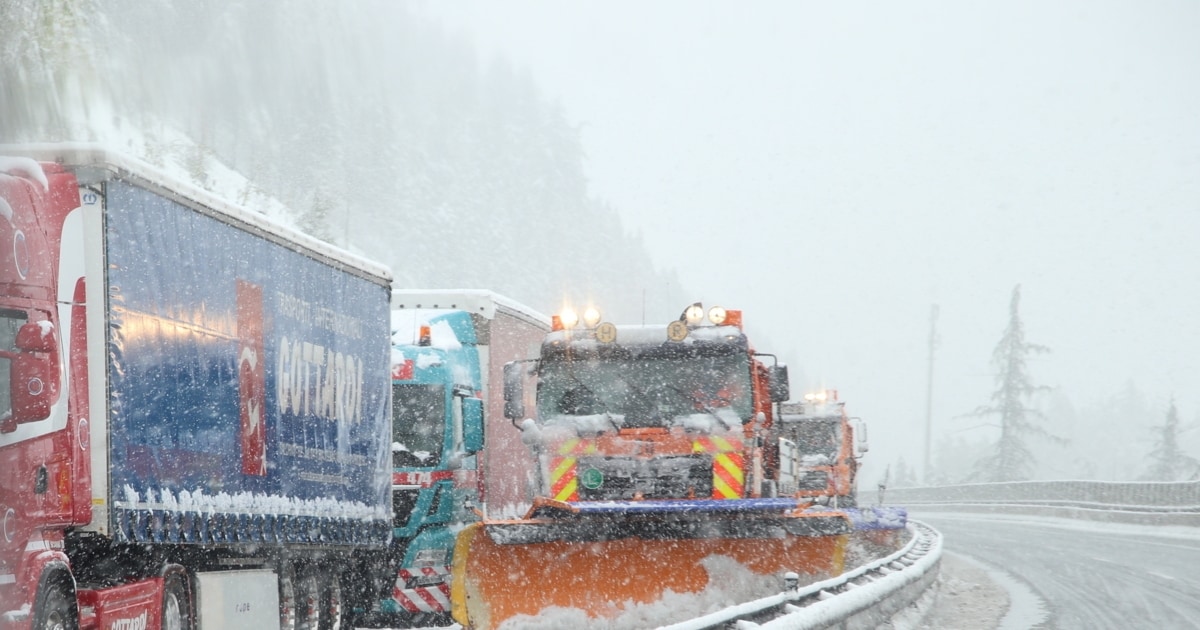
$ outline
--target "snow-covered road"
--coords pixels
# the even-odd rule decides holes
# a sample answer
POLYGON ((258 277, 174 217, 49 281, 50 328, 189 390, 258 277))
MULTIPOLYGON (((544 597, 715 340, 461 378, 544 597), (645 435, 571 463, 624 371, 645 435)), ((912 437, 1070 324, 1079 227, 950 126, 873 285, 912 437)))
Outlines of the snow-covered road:
POLYGON ((955 614, 972 615, 988 610, 995 600, 1007 598, 1006 615, 994 626, 999 628, 1118 629, 1143 628, 1194 628, 1200 619, 1200 530, 1195 528, 1122 525, 1026 516, 1013 517, 913 510, 911 516, 928 523, 942 532, 948 559, 943 569, 942 593, 927 628, 979 627, 956 623, 955 614))

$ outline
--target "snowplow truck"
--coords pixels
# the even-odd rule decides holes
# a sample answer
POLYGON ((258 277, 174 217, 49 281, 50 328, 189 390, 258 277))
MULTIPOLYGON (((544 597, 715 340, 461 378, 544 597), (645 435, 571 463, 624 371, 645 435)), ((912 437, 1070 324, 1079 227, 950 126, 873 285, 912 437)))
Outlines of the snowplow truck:
POLYGON ((857 471, 860 459, 867 450, 866 427, 861 420, 847 416, 844 402, 838 401, 837 390, 823 390, 805 395, 802 401, 782 403, 778 425, 777 450, 779 457, 779 489, 781 494, 814 498, 820 503, 836 507, 857 507, 857 471))
POLYGON ((590 308, 582 318, 570 311, 554 316, 537 358, 505 366, 505 416, 517 426, 539 473, 537 495, 523 519, 484 519, 459 533, 453 565, 452 609, 455 619, 471 629, 497 628, 511 620, 529 619, 552 609, 581 609, 592 617, 613 617, 635 605, 659 601, 665 594, 702 592, 722 577, 708 572, 718 555, 757 576, 781 577, 789 571, 817 576, 840 573, 844 546, 852 526, 847 515, 811 506, 808 500, 776 495, 777 458, 764 448, 773 432, 774 404, 788 399, 787 370, 770 355, 756 354, 741 326, 741 312, 693 304, 678 320, 661 325, 616 326, 590 308))

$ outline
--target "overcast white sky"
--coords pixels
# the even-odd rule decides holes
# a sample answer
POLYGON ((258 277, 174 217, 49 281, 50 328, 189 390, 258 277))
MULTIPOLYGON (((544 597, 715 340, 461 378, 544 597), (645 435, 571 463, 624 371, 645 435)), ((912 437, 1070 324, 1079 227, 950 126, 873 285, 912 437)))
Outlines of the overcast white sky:
POLYGON ((991 352, 1005 326, 1010 292, 1020 282, 1027 338, 1054 350, 1031 365, 1035 380, 1061 389, 1077 407, 1094 404, 1130 380, 1163 407, 1173 394, 1185 421, 1200 417, 1200 42, 1200 2, 942 2, 583 2, 510 0, 431 3, 425 9, 476 42, 483 56, 498 53, 529 69, 547 97, 561 102, 569 119, 581 124, 593 193, 614 203, 630 230, 640 231, 661 266, 678 268, 684 288, 707 303, 742 309, 761 350, 780 354, 793 370, 793 386, 819 382, 839 389, 850 410, 871 424, 870 475, 903 453, 910 465, 922 462, 927 346, 931 305, 939 304, 934 413, 936 430, 958 430, 978 422, 953 418, 986 403, 992 389, 991 352))

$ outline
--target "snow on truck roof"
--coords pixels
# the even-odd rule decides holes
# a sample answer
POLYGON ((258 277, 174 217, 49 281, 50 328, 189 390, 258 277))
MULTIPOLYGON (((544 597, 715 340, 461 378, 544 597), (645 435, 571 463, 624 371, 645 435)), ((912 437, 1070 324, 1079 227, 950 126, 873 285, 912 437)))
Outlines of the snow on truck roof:
POLYGON ((550 318, 536 310, 517 301, 489 290, 479 289, 394 289, 392 295, 392 310, 440 311, 451 310, 460 310, 480 315, 489 320, 494 319, 497 309, 549 329, 550 318))
MULTIPOLYGON (((641 346, 658 346, 668 341, 667 324, 617 324, 616 345, 641 346)), ((689 328, 687 337, 676 343, 687 344, 698 342, 711 342, 721 340, 740 340, 746 337, 738 327, 723 325, 721 326, 705 326, 689 328)), ((579 329, 557 330, 546 341, 564 341, 569 340, 575 343, 594 343, 594 332, 584 329, 580 335, 579 329)))
POLYGON ((800 422, 808 420, 817 420, 840 419, 844 417, 844 402, 837 402, 821 404, 793 402, 784 402, 781 406, 781 421, 786 422, 800 422))
POLYGON ((18 173, 23 174, 39 183, 43 191, 48 190, 49 186, 48 181, 41 166, 37 161, 30 158, 0 155, 0 172, 11 173, 18 173))
MULTIPOLYGON (((0 171, 11 170, 25 171, 30 159, 57 163, 74 168, 82 183, 107 179, 114 175, 129 177, 184 201, 197 210, 226 217, 285 246, 297 246, 317 257, 326 259, 366 277, 373 277, 382 283, 391 282, 392 274, 387 266, 325 242, 302 232, 282 219, 235 204, 208 190, 139 159, 100 144, 67 142, 63 143, 35 143, 19 145, 0 145, 0 156, 16 156, 0 158, 0 171)), ((283 203, 273 199, 263 205, 276 207, 263 209, 293 213, 283 203)), ((45 174, 39 165, 32 177, 46 184, 45 174)), ((284 214, 289 220, 294 215, 284 214)))

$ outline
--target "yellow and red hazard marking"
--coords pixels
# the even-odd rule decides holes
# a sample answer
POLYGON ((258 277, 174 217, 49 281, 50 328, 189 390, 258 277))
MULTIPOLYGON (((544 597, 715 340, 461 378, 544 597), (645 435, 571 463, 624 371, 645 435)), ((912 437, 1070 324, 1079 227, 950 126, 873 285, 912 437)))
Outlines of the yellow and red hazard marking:
POLYGON ((732 433, 727 436, 714 435, 690 436, 680 430, 655 429, 623 429, 619 435, 603 435, 590 439, 575 437, 564 441, 555 448, 549 463, 549 477, 551 485, 551 498, 560 501, 579 501, 577 467, 578 458, 585 455, 626 456, 647 456, 704 453, 713 456, 713 499, 731 499, 744 497, 746 486, 746 459, 743 440, 732 433))
POLYGON ((743 497, 745 488, 745 459, 742 452, 743 444, 741 440, 724 438, 719 436, 701 436, 693 441, 693 452, 711 454, 713 458, 713 488, 712 499, 734 499, 743 497))
POLYGON ((561 501, 578 501, 577 457, 583 455, 597 454, 597 448, 594 441, 577 438, 572 438, 563 442, 556 451, 556 455, 550 459, 550 469, 551 493, 553 499, 561 501))

